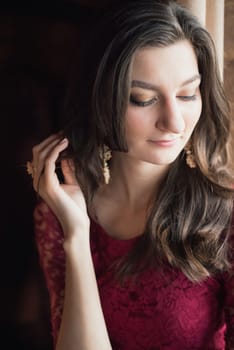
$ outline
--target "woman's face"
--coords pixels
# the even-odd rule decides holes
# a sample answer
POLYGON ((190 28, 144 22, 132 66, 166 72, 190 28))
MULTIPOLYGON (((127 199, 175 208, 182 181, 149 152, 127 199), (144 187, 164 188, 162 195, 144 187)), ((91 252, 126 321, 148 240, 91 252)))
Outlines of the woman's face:
POLYGON ((172 163, 182 150, 188 141, 200 116, 202 105, 199 86, 201 81, 198 69, 197 59, 190 43, 185 40, 163 48, 151 47, 140 49, 135 55, 132 66, 131 79, 130 99, 126 114, 126 135, 128 147, 128 155, 138 160, 160 165, 164 165, 172 163))

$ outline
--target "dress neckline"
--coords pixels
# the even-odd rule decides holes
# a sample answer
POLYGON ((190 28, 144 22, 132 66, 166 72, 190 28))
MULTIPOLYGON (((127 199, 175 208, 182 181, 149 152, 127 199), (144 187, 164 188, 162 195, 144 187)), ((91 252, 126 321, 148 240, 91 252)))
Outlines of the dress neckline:
POLYGON ((93 218, 94 217, 89 216, 90 218, 90 222, 92 227, 96 228, 96 229, 100 235, 101 234, 104 238, 110 242, 113 242, 118 243, 123 245, 127 244, 126 245, 130 244, 131 245, 137 241, 141 236, 142 235, 140 235, 133 237, 124 239, 122 238, 117 238, 113 236, 110 235, 101 225, 98 221, 93 218))

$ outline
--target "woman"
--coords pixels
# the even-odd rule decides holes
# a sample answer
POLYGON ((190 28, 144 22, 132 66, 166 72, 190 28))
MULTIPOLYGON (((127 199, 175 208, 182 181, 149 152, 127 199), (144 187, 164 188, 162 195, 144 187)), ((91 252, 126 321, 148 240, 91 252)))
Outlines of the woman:
POLYGON ((229 118, 227 104, 219 79, 214 47, 208 33, 189 12, 173 2, 146 0, 130 2, 109 16, 96 33, 100 40, 93 56, 95 41, 88 40, 87 49, 80 62, 80 73, 72 87, 68 101, 70 120, 63 133, 52 135, 33 149, 33 160, 28 164, 35 189, 42 199, 35 211, 36 237, 41 261, 50 295, 53 333, 56 350, 91 349, 137 350, 142 349, 234 349, 234 288, 231 222, 233 206, 232 177, 227 165, 227 144, 229 137, 229 118), (56 168, 61 161, 63 181, 59 181, 56 168))

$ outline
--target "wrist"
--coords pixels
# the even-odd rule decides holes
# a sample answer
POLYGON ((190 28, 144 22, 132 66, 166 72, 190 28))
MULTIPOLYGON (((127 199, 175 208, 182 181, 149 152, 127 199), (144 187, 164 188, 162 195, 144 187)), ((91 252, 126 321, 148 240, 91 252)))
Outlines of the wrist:
POLYGON ((76 231, 72 233, 66 234, 64 239, 63 246, 66 255, 67 254, 73 254, 73 252, 77 254, 77 253, 81 251, 85 252, 90 250, 89 231, 89 229, 85 229, 84 231, 83 229, 81 233, 79 229, 79 232, 76 231))

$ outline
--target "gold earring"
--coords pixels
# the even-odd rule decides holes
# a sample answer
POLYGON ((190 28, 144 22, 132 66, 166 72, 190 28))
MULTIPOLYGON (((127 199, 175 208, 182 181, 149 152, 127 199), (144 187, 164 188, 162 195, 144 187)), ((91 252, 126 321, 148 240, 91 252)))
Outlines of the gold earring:
POLYGON ((184 148, 186 155, 186 161, 187 165, 191 168, 196 168, 197 166, 194 155, 192 150, 192 146, 191 142, 188 142, 186 146, 184 148))
POLYGON ((110 170, 107 162, 111 159, 112 155, 110 148, 108 146, 104 145, 103 149, 101 153, 102 153, 101 155, 103 163, 103 173, 105 184, 109 184, 110 178, 110 170))

